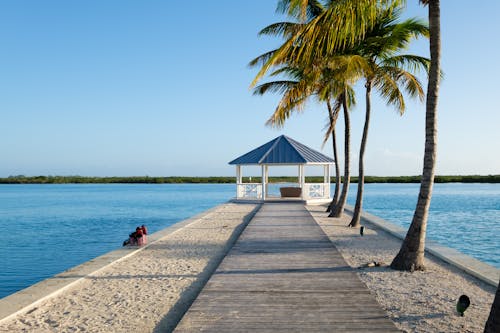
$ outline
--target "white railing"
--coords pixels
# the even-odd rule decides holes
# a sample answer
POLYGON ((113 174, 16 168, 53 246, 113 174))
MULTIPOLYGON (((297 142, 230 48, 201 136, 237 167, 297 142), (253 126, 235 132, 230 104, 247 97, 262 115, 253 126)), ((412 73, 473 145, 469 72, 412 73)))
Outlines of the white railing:
MULTIPOLYGON (((315 199, 328 199, 330 196, 330 183, 305 183, 302 189, 302 199, 306 200, 315 199)), ((238 183, 237 186, 237 199, 262 199, 262 183, 238 183)), ((273 185, 279 185, 277 184, 268 184, 268 192, 267 198, 272 197, 279 197, 279 187, 276 187, 278 192, 273 196, 274 192, 270 187, 273 185)), ((298 186, 300 184, 295 184, 298 186)))
POLYGON ((322 199, 329 198, 330 194, 330 184, 322 183, 305 183, 302 191, 304 199, 322 199))
POLYGON ((262 184, 260 183, 243 183, 241 184, 237 184, 237 198, 242 198, 247 199, 245 198, 254 199, 261 199, 262 197, 262 184))

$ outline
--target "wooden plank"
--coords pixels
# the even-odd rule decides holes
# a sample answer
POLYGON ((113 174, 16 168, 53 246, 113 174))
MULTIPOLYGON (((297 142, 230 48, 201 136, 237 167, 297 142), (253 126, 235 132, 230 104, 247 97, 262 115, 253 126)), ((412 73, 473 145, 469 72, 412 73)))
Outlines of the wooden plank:
POLYGON ((265 204, 249 224, 176 328, 175 332, 247 332, 251 331, 268 332, 399 332, 389 319, 368 289, 357 276, 355 270, 348 265, 302 204, 292 203, 265 204))

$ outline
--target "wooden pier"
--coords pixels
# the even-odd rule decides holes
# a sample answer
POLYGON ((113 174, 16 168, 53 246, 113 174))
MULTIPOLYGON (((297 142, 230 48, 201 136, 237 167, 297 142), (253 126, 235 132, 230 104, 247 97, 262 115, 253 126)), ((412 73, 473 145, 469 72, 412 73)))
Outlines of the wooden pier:
POLYGON ((285 203, 269 204, 265 203, 252 220, 178 325, 175 332, 399 332, 370 292, 357 276, 354 269, 349 266, 303 205, 298 203, 285 203))

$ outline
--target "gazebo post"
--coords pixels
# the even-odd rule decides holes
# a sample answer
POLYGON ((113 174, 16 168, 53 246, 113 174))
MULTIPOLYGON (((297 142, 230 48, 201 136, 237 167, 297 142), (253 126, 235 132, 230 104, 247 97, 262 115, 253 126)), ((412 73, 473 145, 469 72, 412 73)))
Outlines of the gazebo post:
POLYGON ((269 176, 269 166, 267 165, 265 165, 265 189, 266 197, 268 196, 268 192, 269 176))
POLYGON ((236 165, 236 176, 237 194, 237 198, 241 197, 241 186, 242 180, 241 165, 236 165))
POLYGON ((241 165, 237 165, 236 168, 236 182, 238 185, 242 183, 242 182, 241 165))
POLYGON ((301 199, 304 199, 305 195, 305 189, 304 187, 305 183, 305 179, 304 166, 305 165, 301 164, 299 166, 299 182, 301 190, 301 199))
POLYGON ((324 167, 324 189, 323 193, 324 197, 329 198, 330 194, 330 166, 329 164, 325 164, 324 167))
POLYGON ((262 189, 262 200, 265 200, 267 195, 267 170, 267 165, 265 165, 263 164, 261 169, 262 189))

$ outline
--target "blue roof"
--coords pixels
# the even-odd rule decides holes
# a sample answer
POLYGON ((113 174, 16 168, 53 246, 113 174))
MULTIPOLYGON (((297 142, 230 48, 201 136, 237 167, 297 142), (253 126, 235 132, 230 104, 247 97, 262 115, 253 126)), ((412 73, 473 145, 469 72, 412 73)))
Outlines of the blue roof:
POLYGON ((300 143, 284 135, 282 135, 269 142, 237 158, 228 163, 232 165, 257 164, 296 164, 319 163, 334 163, 334 160, 327 156, 300 143))

